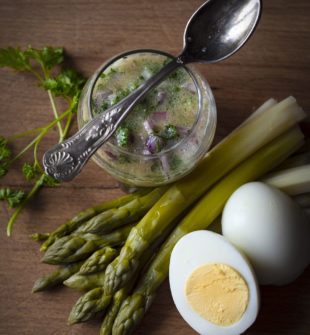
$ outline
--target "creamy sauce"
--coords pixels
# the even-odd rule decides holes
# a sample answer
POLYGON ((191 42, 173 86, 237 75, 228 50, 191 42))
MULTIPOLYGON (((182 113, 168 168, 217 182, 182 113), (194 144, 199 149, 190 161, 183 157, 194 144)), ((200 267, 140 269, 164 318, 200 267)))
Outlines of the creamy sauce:
MULTIPOLYGON (((198 96, 194 82, 188 71, 181 67, 173 73, 162 83, 147 94, 145 98, 137 105, 118 129, 110 142, 128 152, 146 155, 151 155, 168 149, 186 137, 196 120, 198 108, 198 96)), ((92 107, 95 114, 102 113, 108 108, 116 104, 141 85, 145 81, 159 71, 170 60, 166 56, 152 53, 140 53, 126 56, 118 60, 107 68, 98 79, 94 88, 92 98, 92 107)))

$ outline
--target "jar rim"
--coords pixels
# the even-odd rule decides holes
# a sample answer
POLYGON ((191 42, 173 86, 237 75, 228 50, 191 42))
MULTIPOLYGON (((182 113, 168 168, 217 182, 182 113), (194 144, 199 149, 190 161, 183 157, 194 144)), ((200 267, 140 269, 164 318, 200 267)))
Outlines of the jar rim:
MULTIPOLYGON (((178 141, 173 145, 157 153, 151 154, 137 153, 128 151, 108 141, 102 145, 113 149, 114 152, 118 152, 134 159, 142 157, 145 160, 150 160, 157 159, 161 157, 166 155, 175 150, 185 142, 192 134, 195 130, 199 122, 199 117, 202 112, 202 94, 200 86, 196 77, 202 77, 196 69, 192 69, 185 65, 183 67, 191 77, 195 85, 197 94, 198 104, 195 121, 194 121, 187 134, 179 141, 178 141)), ((87 96, 87 103, 89 115, 91 121, 94 117, 93 110, 91 102, 92 95, 98 79, 102 73, 114 63, 120 59, 134 54, 145 53, 150 53, 162 55, 171 58, 171 59, 176 57, 164 51, 153 49, 135 49, 127 51, 118 54, 111 58, 99 67, 96 72, 96 76, 92 80, 92 81, 89 93, 87 96)), ((207 82, 205 78, 203 78, 207 88, 208 94, 208 98, 209 106, 215 105, 214 99, 211 88, 207 82)), ((207 122, 206 127, 210 124, 211 113, 209 113, 207 122)))

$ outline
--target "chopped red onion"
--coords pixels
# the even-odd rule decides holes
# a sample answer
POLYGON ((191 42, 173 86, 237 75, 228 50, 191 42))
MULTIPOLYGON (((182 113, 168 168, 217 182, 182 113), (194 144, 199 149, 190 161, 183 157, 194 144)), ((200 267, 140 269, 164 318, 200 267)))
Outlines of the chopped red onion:
POLYGON ((119 157, 110 151, 106 150, 105 151, 106 155, 113 160, 117 160, 118 158, 119 157))
POLYGON ((147 139, 146 143, 146 147, 148 151, 152 154, 158 153, 162 149, 163 145, 164 144, 162 139, 160 137, 153 134, 150 134, 147 139))
POLYGON ((177 129, 179 135, 183 137, 187 136, 189 134, 190 130, 190 128, 181 126, 176 126, 176 130, 177 129))
POLYGON ((163 112, 165 111, 161 112, 153 112, 150 117, 155 121, 163 121, 167 120, 167 112, 163 112))
POLYGON ((150 120, 145 120, 143 123, 143 125, 148 135, 152 135, 153 133, 153 126, 150 122, 150 120))
POLYGON ((170 167, 167 155, 163 155, 160 159, 161 161, 162 169, 163 171, 166 176, 169 176, 169 171, 170 167))

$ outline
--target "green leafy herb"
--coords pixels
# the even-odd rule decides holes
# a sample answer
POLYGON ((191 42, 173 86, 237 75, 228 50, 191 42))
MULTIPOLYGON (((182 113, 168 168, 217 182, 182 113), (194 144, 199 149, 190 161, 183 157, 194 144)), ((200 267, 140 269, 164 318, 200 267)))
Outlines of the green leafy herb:
POLYGON ((6 175, 8 171, 8 161, 10 158, 12 154, 10 149, 8 148, 7 144, 7 140, 3 137, 0 136, 0 178, 6 175))
POLYGON ((6 145, 7 143, 7 141, 4 137, 0 136, 0 147, 2 147, 6 145))
POLYGON ((49 71, 57 65, 63 62, 64 56, 64 52, 63 48, 44 47, 43 49, 35 49, 29 46, 24 52, 19 48, 8 47, 6 48, 0 49, 0 67, 8 67, 14 69, 18 71, 26 71, 33 72, 33 67, 32 62, 34 61, 38 63, 45 71, 49 71))
POLYGON ((104 112, 106 110, 110 107, 110 105, 109 101, 105 101, 101 104, 100 111, 100 112, 104 112))
POLYGON ((82 87, 84 85, 85 79, 77 72, 73 69, 68 69, 62 68, 58 65, 63 65, 64 57, 64 49, 60 47, 52 47, 48 46, 41 49, 36 49, 29 46, 26 50, 11 47, 0 49, 0 67, 7 67, 19 71, 29 72, 37 78, 39 85, 47 91, 54 115, 54 119, 48 124, 42 127, 25 131, 11 136, 7 139, 0 137, 0 177, 8 173, 14 162, 22 157, 24 153, 33 148, 33 162, 24 162, 22 173, 26 180, 33 181, 33 187, 26 196, 24 191, 13 191, 8 188, 1 189, 1 200, 6 200, 10 207, 17 207, 9 220, 7 228, 7 234, 11 235, 13 226, 19 214, 33 196, 38 192, 41 187, 46 186, 50 187, 58 185, 58 182, 44 173, 41 164, 41 159, 38 158, 38 149, 41 142, 47 133, 57 125, 59 132, 59 142, 63 141, 68 134, 72 122, 72 118, 77 109, 78 102, 82 87), (13 156, 7 144, 16 140, 30 135, 34 136, 30 141, 20 152, 13 156), (55 97, 61 97, 67 102, 68 106, 66 110, 59 114, 55 101, 55 97))
POLYGON ((6 163, 0 163, 0 178, 6 175, 8 171, 8 168, 6 163))
POLYGON ((125 89, 120 89, 117 93, 114 98, 111 102, 111 104, 112 106, 116 104, 129 95, 131 92, 129 88, 125 89))
POLYGON ((5 138, 1 137, 0 138, 0 162, 4 162, 2 161, 9 159, 11 155, 11 151, 7 146, 7 140, 5 138))
POLYGON ((115 135, 118 146, 124 147, 128 145, 129 141, 130 133, 129 128, 125 126, 120 126, 116 131, 116 135, 115 135))
POLYGON ((178 130, 177 130, 176 126, 169 124, 170 125, 166 125, 163 130, 160 134, 160 136, 166 140, 170 140, 175 139, 179 136, 178 130))
POLYGON ((109 74, 114 74, 118 72, 115 68, 111 68, 109 71, 109 74))
MULTIPOLYGON (((142 80, 138 80, 140 79, 137 80, 129 85, 129 91, 132 92, 135 90, 141 85, 142 81, 142 80)), ((144 81, 144 78, 143 80, 144 81)))
POLYGON ((81 89, 85 81, 83 77, 73 69, 66 69, 60 73, 57 77, 53 78, 49 78, 44 81, 43 84, 44 89, 49 90, 57 97, 61 96, 64 97, 74 97, 81 89))
POLYGON ((64 49, 59 47, 48 47, 50 46, 39 49, 35 49, 31 47, 28 47, 24 53, 28 59, 37 61, 41 66, 43 68, 46 70, 50 70, 56 66, 62 63, 64 59, 64 49))
POLYGON ((0 161, 1 161, 10 157, 11 155, 11 153, 10 149, 9 149, 6 147, 0 147, 0 161))
POLYGON ((163 62, 163 66, 164 66, 171 62, 173 60, 167 57, 163 62))
POLYGON ((186 76, 186 71, 182 68, 180 68, 176 70, 171 73, 168 78, 175 81, 179 82, 183 81, 185 76, 186 76))
POLYGON ((42 184, 45 186, 51 187, 58 186, 59 184, 59 182, 55 179, 52 177, 45 174, 43 180, 42 184))
POLYGON ((28 181, 32 180, 39 175, 40 175, 40 169, 35 165, 31 165, 28 163, 24 163, 23 167, 22 168, 22 172, 26 180, 28 180, 28 181))
POLYGON ((31 69, 29 57, 26 53, 22 51, 18 48, 14 48, 10 47, 5 49, 0 49, 0 67, 8 67, 14 69, 18 71, 30 71, 31 69))
MULTIPOLYGON (((152 75, 154 75, 160 71, 163 66, 161 63, 159 63, 147 61, 145 64, 144 71, 148 72, 152 75)), ((145 81, 145 78, 142 73, 142 76, 145 81)))
POLYGON ((1 188, 0 191, 0 199, 1 201, 5 201, 7 202, 9 207, 12 208, 16 207, 18 205, 24 200, 25 196, 25 192, 24 192, 20 190, 13 190, 9 188, 1 188))
POLYGON ((172 170, 176 170, 180 168, 181 164, 183 163, 182 159, 177 155, 175 154, 171 156, 169 160, 169 165, 172 170))

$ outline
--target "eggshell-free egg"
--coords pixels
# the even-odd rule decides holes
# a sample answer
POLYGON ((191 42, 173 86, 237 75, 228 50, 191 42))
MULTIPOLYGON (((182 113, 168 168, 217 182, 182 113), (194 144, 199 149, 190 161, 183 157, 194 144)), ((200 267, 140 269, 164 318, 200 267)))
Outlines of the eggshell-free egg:
POLYGON ((281 285, 289 283, 298 277, 309 263, 310 259, 310 225, 301 209, 295 204, 291 198, 282 192, 272 187, 260 182, 251 182, 242 186, 233 193, 227 202, 224 209, 222 217, 222 229, 223 235, 248 257, 253 266, 258 278, 260 284, 274 284, 281 285))
MULTIPOLYGON (((229 242, 221 235, 208 231, 196 231, 185 236, 178 241, 173 250, 170 261, 169 278, 171 291, 174 302, 181 315, 184 319, 194 330, 203 335, 235 335, 243 333, 255 320, 257 316, 259 303, 259 298, 257 282, 251 266, 245 257, 229 242), (186 290, 188 282, 192 275, 198 268, 207 265, 222 265, 225 267, 229 267, 239 274, 246 284, 249 294, 245 308, 239 320, 229 325, 216 324, 204 317, 194 309, 186 295, 186 290)), ((221 301, 216 301, 215 313, 220 313, 225 309, 224 302, 222 307, 221 301)), ((231 289, 226 290, 225 281, 219 286, 222 287, 222 296, 231 289)), ((233 299, 229 308, 233 310, 234 305, 238 305, 239 301, 233 299)), ((207 281, 204 285, 202 281, 202 285, 208 286, 207 281)))

